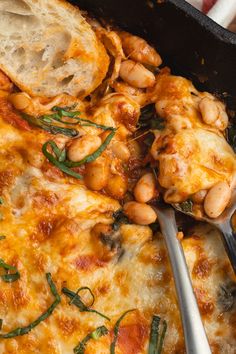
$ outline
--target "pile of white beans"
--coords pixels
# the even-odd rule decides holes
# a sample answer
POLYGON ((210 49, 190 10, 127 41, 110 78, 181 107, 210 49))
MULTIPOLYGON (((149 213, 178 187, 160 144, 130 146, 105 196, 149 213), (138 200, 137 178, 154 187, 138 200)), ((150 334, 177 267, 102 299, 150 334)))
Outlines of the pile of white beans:
MULTIPOLYGON (((156 78, 153 72, 148 68, 157 68, 162 62, 160 55, 143 39, 125 32, 103 31, 102 38, 104 44, 110 53, 116 58, 116 63, 112 78, 114 84, 114 88, 132 96, 141 97, 145 89, 155 86, 156 78)), ((147 204, 155 197, 157 185, 155 177, 152 173, 145 173, 138 181, 134 187, 133 194, 135 201, 130 201, 124 204, 124 211, 132 222, 143 225, 148 225, 156 221, 157 215, 151 206, 147 204)), ((87 187, 94 191, 100 191, 104 189, 111 196, 118 199, 122 199, 125 195, 128 189, 127 181, 121 174, 117 174, 110 178, 110 163, 106 156, 101 155, 93 162, 87 164, 85 168, 84 181, 87 187)), ((194 204, 203 206, 205 214, 212 218, 217 218, 224 210, 227 206, 230 200, 232 192, 232 188, 226 181, 221 181, 208 190, 201 190, 190 197, 194 204)), ((205 124, 213 126, 221 131, 225 130, 228 124, 228 117, 225 111, 224 105, 210 94, 207 94, 199 100, 198 106, 202 119, 205 124)), ((102 144, 104 139, 103 134, 99 135, 94 135, 86 134, 68 142, 66 146, 67 152, 67 156, 71 161, 76 162, 80 161, 88 155, 93 154, 102 144)), ((131 155, 127 142, 115 141, 109 147, 115 157, 121 160, 124 164, 128 162, 131 155)), ((16 93, 10 95, 9 99, 16 109, 23 111, 30 105, 31 98, 24 92, 16 93)), ((162 102, 156 101, 156 110, 159 113, 162 102)))

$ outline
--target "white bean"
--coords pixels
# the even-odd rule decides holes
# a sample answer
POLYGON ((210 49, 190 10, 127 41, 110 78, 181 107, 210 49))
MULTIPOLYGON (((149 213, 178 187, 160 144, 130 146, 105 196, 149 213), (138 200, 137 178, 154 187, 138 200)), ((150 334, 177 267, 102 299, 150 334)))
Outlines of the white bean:
POLYGON ((149 65, 154 66, 159 66, 162 62, 162 60, 160 56, 153 47, 152 47, 143 39, 137 36, 132 35, 126 32, 121 32, 119 34, 122 40, 123 49, 124 49, 126 55, 130 58, 138 62, 149 65))
POLYGON ((98 158, 93 162, 87 164, 86 166, 84 180, 87 187, 92 190, 97 191, 101 190, 102 189, 107 185, 109 176, 109 164, 108 159, 102 156, 98 158))
POLYGON ((111 147, 112 151, 113 152, 115 156, 123 161, 128 161, 130 157, 130 152, 128 148, 124 142, 118 141, 116 142, 114 142, 111 147))
POLYGON ((141 203, 146 203, 152 199, 153 197, 154 199, 155 193, 156 183, 154 175, 151 173, 147 173, 140 178, 136 185, 134 189, 134 195, 136 200, 141 203))
POLYGON ((203 121, 207 124, 212 125, 218 118, 219 114, 219 110, 217 105, 216 102, 211 99, 207 97, 205 97, 200 101, 199 106, 202 116, 203 121))
POLYGON ((128 147, 132 157, 137 159, 141 158, 142 154, 142 152, 141 148, 139 144, 136 140, 129 140, 128 143, 128 147))
POLYGON ((122 62, 120 69, 120 77, 126 82, 132 86, 139 88, 145 88, 153 86, 155 83, 155 77, 153 73, 147 69, 141 64, 133 61, 131 60, 126 60, 122 62))
POLYGON ((23 92, 19 92, 21 93, 15 93, 10 95, 9 98, 10 101, 16 109, 20 110, 24 110, 25 109, 30 105, 31 101, 30 97, 25 93, 23 92))
POLYGON ((228 183, 223 181, 224 182, 219 182, 210 189, 207 194, 204 201, 204 209, 206 214, 211 218, 216 218, 221 215, 222 212, 224 211, 228 204, 230 200, 231 196, 231 191, 229 186, 228 183))
POLYGON ((91 154, 97 150, 102 143, 102 139, 98 136, 90 135, 84 135, 84 136, 74 139, 69 146, 68 150, 67 151, 67 155, 70 160, 74 162, 80 161, 81 160, 88 155, 91 154))
POLYGON ((229 119, 227 114, 225 108, 224 104, 218 100, 217 105, 219 112, 218 118, 216 122, 215 121, 215 126, 220 130, 222 131, 226 129, 228 125, 229 119))
POLYGON ((155 222, 157 218, 157 216, 155 212, 152 208, 152 207, 146 204, 142 203, 135 202, 131 201, 133 202, 129 202, 124 205, 124 211, 130 220, 137 224, 142 225, 148 225, 155 222))
POLYGON ((111 175, 108 181, 106 188, 106 192, 111 196, 116 199, 120 199, 124 198, 125 194, 127 191, 128 187, 126 179, 122 176, 120 175, 111 175))

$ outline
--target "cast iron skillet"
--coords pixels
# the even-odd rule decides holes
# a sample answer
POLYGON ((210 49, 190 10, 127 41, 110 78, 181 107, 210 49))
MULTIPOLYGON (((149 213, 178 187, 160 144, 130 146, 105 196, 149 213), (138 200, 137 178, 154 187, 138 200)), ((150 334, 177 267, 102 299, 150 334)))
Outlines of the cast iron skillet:
POLYGON ((201 13, 183 0, 71 0, 71 2, 77 5, 82 9, 86 10, 93 14, 97 18, 102 18, 109 21, 134 34, 137 34, 146 39, 155 46, 160 53, 166 65, 170 66, 172 72, 190 78, 199 90, 206 90, 219 95, 224 99, 230 109, 236 113, 236 34, 226 30, 201 13))

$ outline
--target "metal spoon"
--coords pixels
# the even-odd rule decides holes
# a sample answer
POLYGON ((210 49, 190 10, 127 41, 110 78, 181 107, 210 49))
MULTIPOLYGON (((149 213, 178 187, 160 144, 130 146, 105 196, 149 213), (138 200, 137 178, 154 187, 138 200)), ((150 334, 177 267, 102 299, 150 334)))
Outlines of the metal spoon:
POLYGON ((230 261, 233 269, 236 275, 236 234, 232 227, 231 220, 232 216, 236 209, 236 190, 234 190, 232 194, 231 200, 229 206, 218 218, 212 219, 204 216, 200 218, 199 217, 195 217, 193 213, 184 211, 175 204, 171 205, 180 212, 190 216, 198 220, 206 222, 217 227, 221 231, 222 239, 224 246, 230 261))
POLYGON ((168 207, 164 209, 163 208, 155 207, 163 236, 165 240, 174 276, 175 285, 177 293, 181 316, 184 333, 187 354, 211 354, 210 348, 204 328, 199 311, 196 299, 193 290, 181 243, 177 238, 177 233, 178 231, 175 219, 175 213, 173 209, 168 207))

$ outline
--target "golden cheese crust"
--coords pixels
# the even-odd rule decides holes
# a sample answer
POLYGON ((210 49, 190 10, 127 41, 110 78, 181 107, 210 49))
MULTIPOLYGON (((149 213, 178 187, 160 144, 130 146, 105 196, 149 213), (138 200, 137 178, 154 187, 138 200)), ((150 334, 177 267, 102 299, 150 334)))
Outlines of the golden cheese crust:
POLYGON ((168 71, 164 70, 157 77, 156 85, 153 92, 157 114, 165 121, 163 131, 154 131, 155 136, 155 140, 151 148, 151 153, 153 157, 158 163, 159 173, 158 180, 161 186, 166 189, 165 198, 165 202, 178 203, 185 201, 190 198, 194 194, 202 190, 208 190, 219 182, 224 181, 233 188, 236 169, 236 163, 235 154, 233 150, 227 142, 224 135, 224 129, 227 127, 226 114, 224 110, 224 105, 207 92, 198 92, 189 80, 182 77, 172 76, 168 71), (201 100, 206 99, 216 106, 219 111, 216 115, 214 122, 207 122, 201 110, 201 100))
MULTIPOLYGON (((114 219, 114 213, 121 208, 124 197, 129 198, 134 184, 143 172, 144 156, 132 135, 135 130, 140 114, 140 105, 130 96, 123 93, 111 93, 92 106, 73 97, 63 95, 52 100, 33 99, 25 113, 38 115, 50 113, 53 106, 66 106, 77 103, 83 118, 95 124, 108 126, 116 130, 113 140, 102 154, 102 159, 109 163, 109 182, 119 178, 125 181, 125 191, 112 191, 106 186, 98 191, 89 189, 85 181, 70 177, 51 164, 42 153, 42 145, 50 139, 61 148, 67 147, 68 137, 51 134, 29 124, 12 106, 8 100, 13 84, 0 72, 0 216, 0 258, 6 263, 16 268, 20 274, 20 278, 11 283, 4 281, 5 270, 0 268, 0 317, 3 321, 0 333, 0 353, 5 354, 58 354, 71 353, 81 340, 99 326, 106 325, 108 334, 98 339, 89 341, 85 353, 92 354, 107 354, 114 337, 114 327, 117 320, 125 311, 135 309, 122 320, 116 345, 116 354, 145 354, 148 350, 151 322, 154 314, 159 316, 167 322, 167 331, 162 354, 178 354, 185 353, 183 334, 172 275, 162 235, 148 226, 124 223, 113 234, 113 240, 105 232, 98 235, 99 227, 110 229, 114 219), (89 287, 95 296, 93 308, 108 317, 110 321, 93 312, 82 312, 62 293, 65 286, 75 292, 82 287, 89 287), (51 274, 61 301, 50 315, 26 334, 6 339, 1 335, 30 324, 46 311, 55 299, 46 278, 47 272, 51 274), (123 142, 129 146, 132 155, 124 164, 114 152, 115 143, 120 147, 123 142)), ((217 232, 213 228, 198 227, 190 230, 182 241, 194 288, 213 354, 235 354, 236 344, 235 320, 236 310, 235 305, 226 295, 236 280, 217 232)), ((193 120, 191 127, 169 136, 165 148, 159 157, 161 166, 159 178, 165 189, 170 188, 169 179, 174 177, 176 185, 181 195, 195 192, 199 188, 205 188, 218 180, 229 180, 235 168, 235 157, 223 137, 222 132, 210 127, 207 132, 191 100, 189 111, 194 112, 200 121, 193 120), (195 155, 194 165, 185 171, 192 184, 184 184, 176 170, 172 171, 175 161, 189 159, 187 153, 195 155), (203 143, 209 154, 202 157, 203 143), (197 180, 196 173, 191 168, 200 171, 197 180), (215 165, 218 172, 217 176, 213 173, 215 165)), ((181 78, 173 83, 168 83, 178 100, 186 97, 190 83, 181 78), (178 94, 174 91, 183 85, 184 89, 178 94)), ((108 133, 92 125, 79 127, 81 136, 88 134, 104 142, 108 133)), ((81 166, 73 171, 85 176, 89 167, 81 166)), ((157 94, 161 102, 157 81, 153 95, 157 94)), ((87 293, 81 296, 86 304, 90 301, 87 293)), ((163 118, 172 120, 169 114, 165 113, 163 118)))

